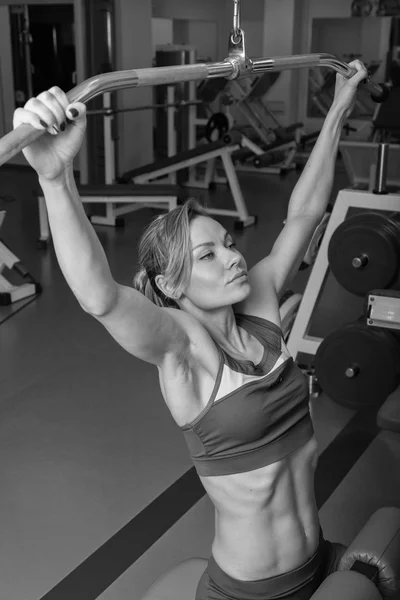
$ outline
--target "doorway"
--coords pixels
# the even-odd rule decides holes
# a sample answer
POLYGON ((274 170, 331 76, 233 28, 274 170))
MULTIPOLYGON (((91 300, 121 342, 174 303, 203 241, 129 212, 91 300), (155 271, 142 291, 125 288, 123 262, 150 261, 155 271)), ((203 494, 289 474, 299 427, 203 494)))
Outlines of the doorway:
POLYGON ((74 34, 74 9, 72 4, 42 5, 21 5, 9 6, 10 16, 11 42, 12 52, 12 68, 14 83, 14 97, 15 107, 23 106, 28 99, 55 85, 66 91, 70 90, 76 83, 76 64, 74 34))

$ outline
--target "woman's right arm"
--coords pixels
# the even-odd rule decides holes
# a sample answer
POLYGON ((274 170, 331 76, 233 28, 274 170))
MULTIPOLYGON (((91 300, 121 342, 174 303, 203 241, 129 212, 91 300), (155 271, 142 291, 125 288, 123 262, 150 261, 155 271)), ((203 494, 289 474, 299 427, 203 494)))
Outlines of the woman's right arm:
POLYGON ((121 345, 132 354, 146 361, 161 366, 167 355, 184 356, 189 344, 188 335, 182 325, 166 311, 156 306, 136 290, 117 284, 112 276, 104 250, 84 210, 74 179, 72 163, 82 141, 85 127, 84 117, 85 107, 77 104, 83 119, 66 127, 64 123, 68 102, 62 91, 55 88, 56 93, 42 99, 42 103, 28 102, 26 109, 16 109, 15 126, 22 122, 35 125, 34 115, 48 126, 49 132, 54 125, 64 131, 56 136, 47 134, 26 148, 24 154, 39 176, 39 181, 44 194, 53 241, 59 265, 70 288, 84 310, 98 319, 121 345))
POLYGON ((106 312, 115 301, 117 286, 111 274, 105 253, 95 232, 86 215, 75 184, 72 168, 68 168, 59 178, 50 181, 39 178, 39 182, 43 191, 55 250, 59 265, 69 286, 83 309, 87 312, 98 315, 106 312))
POLYGON ((136 357, 161 367, 167 356, 175 355, 177 359, 182 360, 187 357, 190 343, 188 335, 179 322, 168 312, 158 307, 135 289, 117 284, 111 273, 106 256, 97 236, 86 215, 75 184, 72 168, 60 179, 52 182, 40 181, 45 196, 48 215, 58 262, 67 282, 83 309, 97 319, 123 348, 136 357))

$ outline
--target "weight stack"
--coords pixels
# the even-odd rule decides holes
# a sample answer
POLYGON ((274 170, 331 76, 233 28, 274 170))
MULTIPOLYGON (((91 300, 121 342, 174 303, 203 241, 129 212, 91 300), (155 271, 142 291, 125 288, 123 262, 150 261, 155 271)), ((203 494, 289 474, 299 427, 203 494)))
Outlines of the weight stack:
POLYGON ((369 327, 365 322, 365 316, 357 321, 351 323, 328 335, 319 346, 315 359, 315 372, 320 386, 330 399, 341 405, 354 409, 360 409, 366 407, 379 407, 400 383, 400 343, 399 336, 388 329, 369 327))

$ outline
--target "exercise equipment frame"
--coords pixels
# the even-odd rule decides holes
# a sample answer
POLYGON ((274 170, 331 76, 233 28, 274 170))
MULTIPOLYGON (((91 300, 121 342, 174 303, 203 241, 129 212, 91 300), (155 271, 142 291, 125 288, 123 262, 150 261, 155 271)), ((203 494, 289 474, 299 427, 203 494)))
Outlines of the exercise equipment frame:
POLYGON ((395 212, 400 212, 400 194, 394 194, 380 195, 352 189, 345 189, 340 191, 336 200, 318 255, 307 283, 301 303, 287 343, 288 350, 295 361, 299 353, 303 353, 314 356, 323 339, 315 336, 311 336, 307 333, 310 327, 314 310, 323 287, 329 268, 328 249, 331 238, 336 229, 346 218, 350 208, 358 208, 368 210, 395 212))

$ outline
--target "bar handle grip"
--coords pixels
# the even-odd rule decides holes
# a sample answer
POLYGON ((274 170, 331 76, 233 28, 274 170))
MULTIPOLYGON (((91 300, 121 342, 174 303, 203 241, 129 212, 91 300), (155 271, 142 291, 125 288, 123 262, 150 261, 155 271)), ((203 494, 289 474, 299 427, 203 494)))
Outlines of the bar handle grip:
POLYGON ((18 153, 25 147, 43 135, 47 130, 38 130, 28 124, 21 124, 15 129, 1 138, 0 141, 0 165, 5 163, 18 153))
MULTIPOLYGON (((370 92, 370 96, 373 101, 377 103, 381 103, 385 102, 388 98, 391 92, 391 87, 384 83, 378 84, 372 81, 369 78, 362 81, 362 85, 370 92)), ((347 73, 342 73, 349 78, 356 74, 357 70, 346 65, 347 69, 348 69, 347 73)))
POLYGON ((385 102, 388 98, 391 92, 391 87, 388 85, 384 83, 380 84, 374 84, 374 89, 371 91, 370 95, 372 100, 377 103, 381 103, 385 102))

